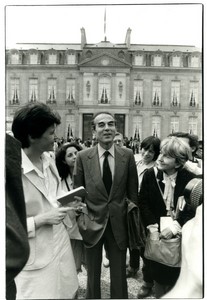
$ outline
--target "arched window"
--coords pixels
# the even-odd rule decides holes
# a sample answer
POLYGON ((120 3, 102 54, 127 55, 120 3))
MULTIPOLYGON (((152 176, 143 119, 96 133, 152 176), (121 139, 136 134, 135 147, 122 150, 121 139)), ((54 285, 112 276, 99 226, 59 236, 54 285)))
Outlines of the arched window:
POLYGON ((111 78, 108 76, 101 76, 99 80, 99 103, 106 104, 110 103, 111 97, 111 78))

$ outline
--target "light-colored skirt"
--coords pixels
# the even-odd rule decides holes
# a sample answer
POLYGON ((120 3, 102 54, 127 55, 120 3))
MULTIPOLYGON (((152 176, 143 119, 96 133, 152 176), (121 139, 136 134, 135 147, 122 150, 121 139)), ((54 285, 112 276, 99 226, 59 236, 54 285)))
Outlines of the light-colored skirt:
POLYGON ((17 299, 73 299, 76 295, 78 288, 78 280, 75 263, 71 246, 70 240, 66 229, 62 222, 58 225, 53 225, 54 237, 54 258, 52 262, 42 269, 32 270, 27 271, 23 269, 20 273, 15 280, 17 287, 17 299))

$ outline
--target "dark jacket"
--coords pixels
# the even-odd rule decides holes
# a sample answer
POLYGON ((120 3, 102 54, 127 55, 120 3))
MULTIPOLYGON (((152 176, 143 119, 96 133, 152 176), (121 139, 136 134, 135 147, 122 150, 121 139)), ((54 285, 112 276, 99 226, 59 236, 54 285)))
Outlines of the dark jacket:
POLYGON ((96 146, 92 148, 78 152, 75 169, 74 170, 74 183, 75 187, 83 185, 88 193, 85 200, 87 206, 89 217, 85 214, 80 216, 78 220, 79 228, 81 234, 84 242, 87 247, 92 247, 99 241, 105 229, 109 218, 111 223, 112 230, 116 241, 120 249, 126 249, 128 245, 127 220, 127 210, 126 197, 137 204, 138 198, 137 192, 138 190, 138 177, 133 152, 128 149, 115 146, 115 170, 113 182, 110 193, 108 196, 101 175, 98 153, 98 147, 96 146))
MULTIPOLYGON (((157 176, 158 182, 157 182, 154 171, 154 168, 149 168, 145 173, 143 177, 142 184, 140 192, 138 201, 141 215, 143 222, 146 227, 151 224, 160 223, 160 217, 165 216, 167 212, 166 208, 160 189, 164 192, 164 183, 162 183, 163 177, 163 171, 158 171, 157 176)), ((180 268, 170 267, 164 265, 150 260, 149 262, 153 279, 157 282, 161 284, 166 284, 173 285, 176 281, 178 277, 180 272, 180 268)), ((179 197, 182 196, 186 185, 189 181, 197 176, 184 168, 180 170, 179 169, 176 180, 176 184, 174 194, 174 207, 176 207, 177 203, 179 197)), ((184 210, 179 215, 177 220, 182 227, 189 219, 194 217, 195 212, 187 205, 186 205, 184 210)))
POLYGON ((6 137, 6 151, 5 155, 6 171, 6 287, 7 299, 11 299, 15 293, 15 288, 14 279, 17 275, 23 268, 26 263, 29 256, 29 246, 27 232, 26 218, 26 214, 24 196, 22 184, 21 169, 21 145, 16 139, 11 136, 7 134, 6 137))

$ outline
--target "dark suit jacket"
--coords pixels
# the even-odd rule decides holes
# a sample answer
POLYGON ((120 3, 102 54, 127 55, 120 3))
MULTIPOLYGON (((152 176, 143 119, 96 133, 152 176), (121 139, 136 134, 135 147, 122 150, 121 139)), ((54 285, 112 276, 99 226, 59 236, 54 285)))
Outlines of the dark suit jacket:
POLYGON ((98 148, 97 145, 95 147, 78 152, 74 173, 74 186, 78 187, 82 185, 86 188, 88 194, 85 199, 87 206, 89 217, 82 213, 78 220, 79 228, 80 232, 87 247, 92 247, 99 241, 105 229, 109 218, 116 242, 120 249, 126 249, 128 245, 127 222, 126 218, 127 210, 126 197, 133 201, 136 205, 138 198, 138 177, 133 152, 126 148, 121 148, 115 145, 115 170, 113 182, 109 197, 106 191, 101 175, 98 153, 98 148))
POLYGON ((21 170, 21 145, 16 139, 9 135, 6 135, 6 151, 5 155, 6 171, 6 280, 7 286, 13 281, 15 277, 22 269, 26 263, 29 256, 29 246, 27 233, 26 216, 25 203, 22 183, 21 170))
MULTIPOLYGON (((160 223, 160 216, 166 216, 166 207, 163 199, 160 190, 164 191, 164 184, 162 183, 163 177, 163 173, 160 171, 158 171, 157 176, 158 181, 160 186, 159 190, 158 184, 155 177, 154 169, 150 168, 144 174, 141 188, 139 196, 139 205, 144 224, 148 226, 149 224, 160 223)), ((176 207, 177 203, 179 197, 183 195, 184 189, 187 183, 192 179, 197 176, 184 168, 180 170, 179 169, 176 180, 176 184, 174 194, 174 207, 176 207)), ((193 212, 190 208, 186 206, 185 210, 180 216, 178 220, 181 226, 189 219, 193 217, 193 212)))

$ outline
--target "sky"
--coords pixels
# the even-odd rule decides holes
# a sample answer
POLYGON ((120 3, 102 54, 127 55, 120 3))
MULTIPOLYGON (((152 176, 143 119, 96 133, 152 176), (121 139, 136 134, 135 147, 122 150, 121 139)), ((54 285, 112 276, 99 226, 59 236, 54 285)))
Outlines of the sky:
POLYGON ((104 35, 112 43, 124 43, 126 35, 127 29, 131 27, 131 44, 159 44, 182 45, 192 45, 202 49, 202 5, 198 3, 192 4, 176 4, 172 5, 161 2, 158 4, 150 5, 146 3, 141 5, 121 3, 122 5, 105 3, 107 5, 93 4, 87 1, 85 5, 78 4, 65 6, 66 5, 43 5, 39 6, 25 5, 7 5, 5 11, 5 24, 6 48, 14 48, 16 43, 81 43, 81 27, 85 28, 87 43, 98 43, 104 40, 104 35), (105 33, 104 30, 104 19, 105 21, 105 33))

